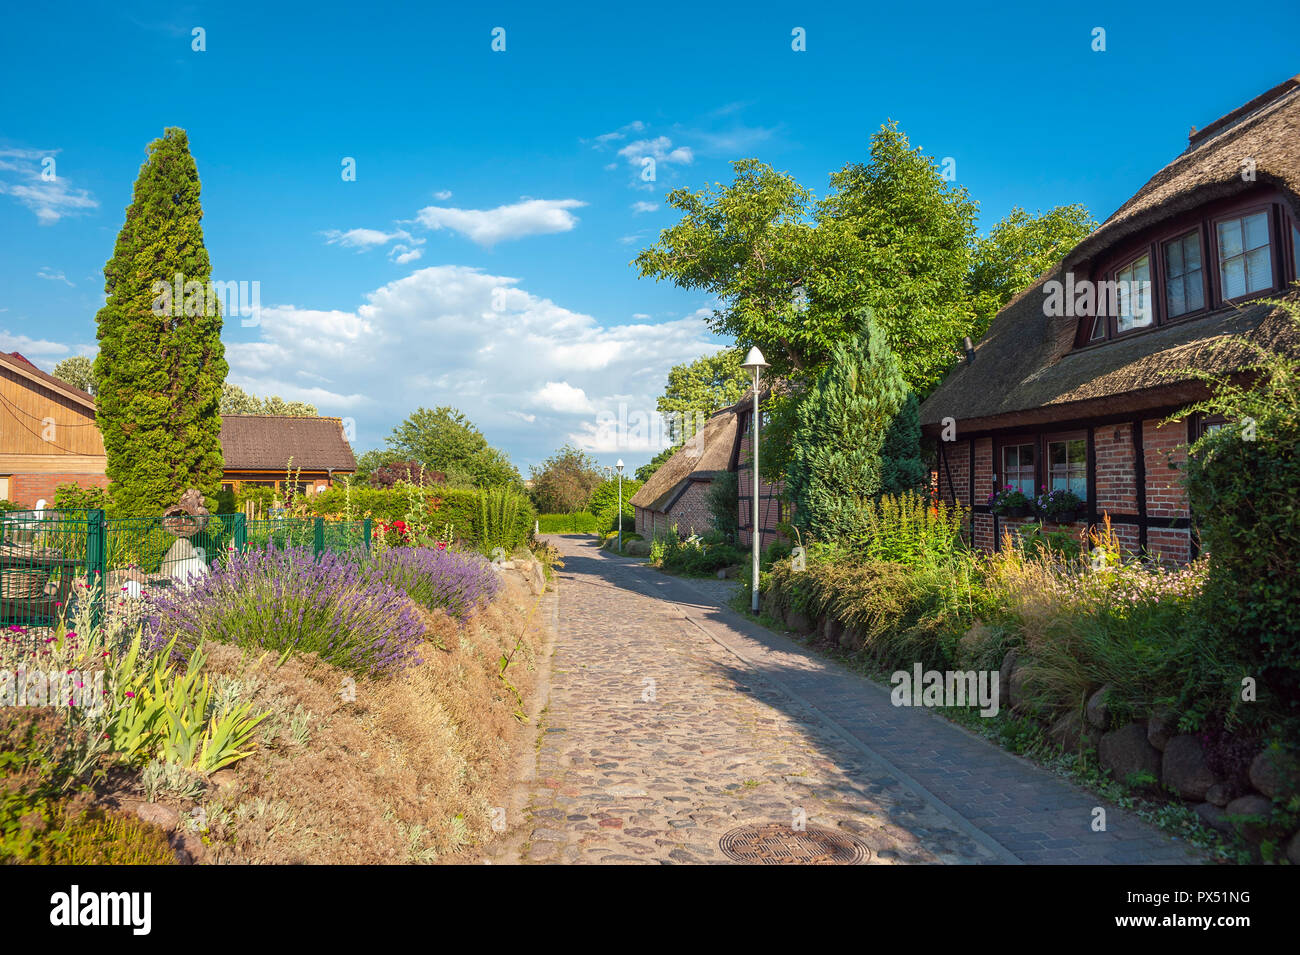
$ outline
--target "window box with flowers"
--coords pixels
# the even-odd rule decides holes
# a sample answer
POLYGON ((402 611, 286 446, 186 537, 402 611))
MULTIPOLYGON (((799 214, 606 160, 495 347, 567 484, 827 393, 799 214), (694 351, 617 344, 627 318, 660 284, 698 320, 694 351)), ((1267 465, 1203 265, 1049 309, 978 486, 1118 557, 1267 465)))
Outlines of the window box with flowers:
POLYGON ((1007 518, 1020 518, 1028 516, 1031 511, 1031 499, 1019 489, 1011 485, 1007 486, 990 494, 988 503, 992 511, 999 516, 1007 518))
POLYGON ((1084 502, 1078 495, 1067 489, 1060 488, 1049 491, 1044 486, 1043 491, 1034 502, 1034 510, 1042 520, 1062 524, 1072 523, 1078 520, 1080 513, 1084 507, 1084 502))

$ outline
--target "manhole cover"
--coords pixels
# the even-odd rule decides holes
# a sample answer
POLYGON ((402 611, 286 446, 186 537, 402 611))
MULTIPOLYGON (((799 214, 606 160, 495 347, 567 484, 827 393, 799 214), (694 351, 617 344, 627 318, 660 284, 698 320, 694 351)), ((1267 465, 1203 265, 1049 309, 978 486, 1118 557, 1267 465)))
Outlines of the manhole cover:
POLYGON ((721 849, 730 859, 748 864, 783 865, 851 865, 865 863, 871 857, 869 848, 847 833, 816 826, 808 826, 802 830, 796 830, 787 825, 773 824, 743 826, 725 833, 719 843, 721 849))

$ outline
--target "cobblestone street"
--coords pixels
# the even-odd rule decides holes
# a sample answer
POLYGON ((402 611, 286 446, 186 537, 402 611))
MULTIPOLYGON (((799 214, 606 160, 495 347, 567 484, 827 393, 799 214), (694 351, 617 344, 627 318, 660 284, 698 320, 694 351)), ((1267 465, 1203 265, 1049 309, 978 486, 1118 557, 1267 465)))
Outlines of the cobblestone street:
POLYGON ((687 582, 597 550, 591 538, 559 537, 566 565, 559 575, 559 626, 550 673, 550 699, 542 715, 533 778, 522 781, 523 818, 509 821, 523 831, 489 850, 488 861, 558 863, 730 863, 718 846, 723 833, 745 824, 800 824, 851 833, 870 848, 870 863, 1195 862, 1187 847, 1111 806, 1105 833, 1089 828, 1097 798, 924 710, 892 707, 888 691, 721 607, 727 587, 722 581, 687 582))

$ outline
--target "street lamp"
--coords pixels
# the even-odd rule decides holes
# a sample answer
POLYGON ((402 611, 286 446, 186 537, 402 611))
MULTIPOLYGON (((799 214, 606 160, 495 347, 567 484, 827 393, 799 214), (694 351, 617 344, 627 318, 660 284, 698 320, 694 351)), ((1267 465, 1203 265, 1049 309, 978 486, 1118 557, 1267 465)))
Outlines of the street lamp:
POLYGON ((757 614, 759 607, 759 580, 760 550, 759 513, 759 393, 761 370, 769 366, 757 346, 750 349, 741 367, 753 372, 753 429, 752 452, 753 467, 751 485, 751 491, 753 503, 752 514, 753 518, 751 532, 752 568, 752 581, 751 610, 757 614))
POLYGON ((618 552, 622 556, 622 509, 621 480, 624 467, 624 463, 620 458, 615 465, 618 473, 618 552))

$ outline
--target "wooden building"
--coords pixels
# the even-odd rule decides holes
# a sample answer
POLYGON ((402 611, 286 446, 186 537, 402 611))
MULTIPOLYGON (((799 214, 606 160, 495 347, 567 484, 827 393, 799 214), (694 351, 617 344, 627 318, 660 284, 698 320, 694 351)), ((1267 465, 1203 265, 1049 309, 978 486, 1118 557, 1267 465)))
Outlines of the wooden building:
POLYGON ((0 498, 31 508, 40 501, 51 502, 57 485, 73 483, 83 486, 107 487, 105 449, 95 421, 94 397, 40 370, 20 353, 0 353, 0 498))
MULTIPOLYGON (((0 498, 27 508, 52 503, 56 487, 66 484, 107 487, 105 449, 96 423, 94 397, 41 370, 18 353, 0 353, 0 498)), ((293 481, 299 493, 314 493, 355 472, 356 462, 340 418, 222 415, 221 439, 225 466, 223 490, 236 490, 243 485, 268 486, 283 491, 293 481)))
POLYGON ((987 506, 992 489, 1011 485, 1033 495, 1045 488, 1074 490, 1086 503, 1075 532, 1109 517, 1126 548, 1177 562, 1195 557, 1197 546, 1179 470, 1190 442, 1216 423, 1182 411, 1207 393, 1197 374, 1236 375, 1256 357, 1247 345, 1300 349, 1296 325, 1266 299, 1300 300, 1295 283, 1300 275, 1300 81, 1295 77, 1190 135, 1187 150, 1161 170, 1050 272, 1004 307, 970 357, 921 405, 923 431, 938 441, 938 477, 941 496, 972 508, 971 535, 980 547, 996 548, 1005 530, 1030 520, 1001 518, 987 506))

